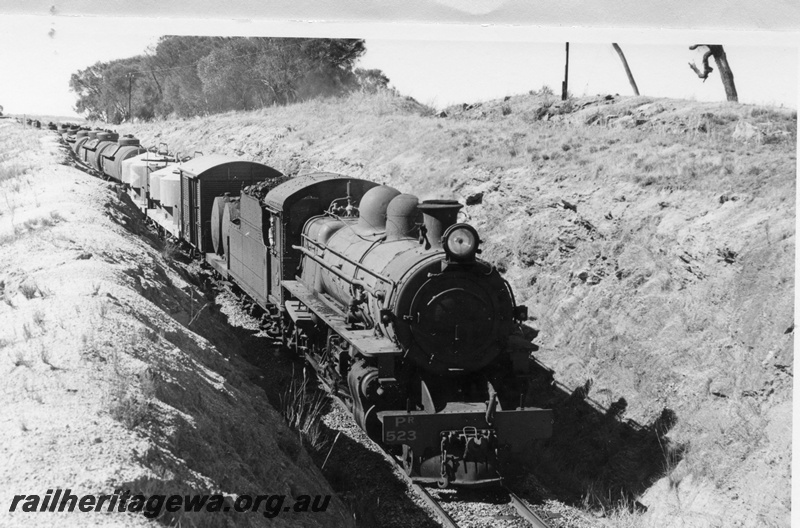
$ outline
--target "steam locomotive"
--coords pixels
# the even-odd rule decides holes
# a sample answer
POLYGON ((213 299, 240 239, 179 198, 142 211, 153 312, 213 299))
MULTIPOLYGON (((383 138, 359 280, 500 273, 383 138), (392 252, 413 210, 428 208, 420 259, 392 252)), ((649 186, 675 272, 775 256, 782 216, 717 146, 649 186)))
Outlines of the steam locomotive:
POLYGON ((481 240, 474 226, 457 221, 462 204, 448 200, 426 200, 368 180, 319 171, 290 178, 260 163, 219 156, 199 156, 188 160, 169 155, 165 148, 145 150, 133 137, 118 138, 103 132, 76 132, 73 147, 78 157, 109 178, 120 181, 142 212, 166 233, 186 242, 221 276, 237 285, 264 310, 273 335, 281 337, 288 348, 306 358, 330 392, 345 402, 359 426, 396 456, 411 478, 441 486, 489 484, 501 480, 507 466, 535 440, 551 436, 553 411, 532 406, 532 344, 522 336, 521 324, 527 317, 526 307, 516 304, 510 285, 493 266, 479 258, 481 240))

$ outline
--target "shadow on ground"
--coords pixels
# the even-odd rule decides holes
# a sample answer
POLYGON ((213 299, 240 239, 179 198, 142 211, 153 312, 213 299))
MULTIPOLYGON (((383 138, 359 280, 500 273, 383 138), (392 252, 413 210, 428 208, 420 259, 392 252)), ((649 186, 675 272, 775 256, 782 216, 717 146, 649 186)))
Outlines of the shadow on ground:
MULTIPOLYGON (((526 461, 526 465, 531 471, 557 499, 568 504, 589 506, 643 508, 635 499, 657 480, 677 465, 683 457, 685 446, 675 444, 666 435, 677 422, 677 415, 670 409, 664 408, 658 417, 646 425, 623 417, 627 407, 626 399, 620 398, 606 407, 591 399, 592 380, 587 380, 582 386, 570 388, 554 380, 552 370, 536 361, 534 371, 536 388, 529 397, 528 403, 538 407, 554 409, 553 433, 551 438, 537 443, 526 461)), ((535 335, 535 330, 527 329, 529 335, 535 335)))

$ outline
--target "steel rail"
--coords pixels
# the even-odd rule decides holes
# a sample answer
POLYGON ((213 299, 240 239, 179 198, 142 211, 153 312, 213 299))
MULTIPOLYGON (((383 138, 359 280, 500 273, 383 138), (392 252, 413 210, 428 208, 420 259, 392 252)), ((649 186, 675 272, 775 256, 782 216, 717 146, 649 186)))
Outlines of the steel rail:
MULTIPOLYGON (((396 458, 381 445, 376 443, 376 444, 384 458, 394 466, 412 490, 418 494, 434 513, 445 528, 461 528, 458 524, 430 493, 423 487, 416 483, 406 474, 404 469, 400 465, 396 458)), ((352 416, 352 413, 345 403, 343 399, 333 393, 332 388, 327 382, 318 377, 319 380, 328 394, 333 400, 335 404, 349 416, 352 416)))
POLYGON ((550 528, 550 526, 537 514, 520 499, 516 494, 503 485, 503 489, 509 494, 510 501, 521 517, 528 521, 533 526, 537 528, 550 528))
MULTIPOLYGON (((434 511, 437 515, 445 528, 459 528, 459 526, 456 522, 431 494, 423 487, 411 481, 412 488, 417 492, 434 511)), ((401 467, 401 473, 405 474, 401 467)))

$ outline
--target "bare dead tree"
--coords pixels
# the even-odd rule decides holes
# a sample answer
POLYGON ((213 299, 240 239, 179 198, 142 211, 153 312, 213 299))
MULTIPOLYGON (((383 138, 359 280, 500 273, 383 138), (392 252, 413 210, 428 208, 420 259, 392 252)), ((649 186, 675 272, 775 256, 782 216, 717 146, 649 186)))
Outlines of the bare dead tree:
POLYGON ((569 61, 569 42, 567 42, 565 47, 566 51, 564 80, 562 83, 562 95, 561 97, 562 101, 566 101, 568 98, 568 83, 569 61))
POLYGON ((728 101, 738 102, 738 96, 734 82, 734 77, 732 72, 722 45, 696 44, 689 47, 690 50, 694 50, 700 47, 706 47, 707 49, 703 56, 702 61, 703 68, 702 72, 694 63, 689 63, 690 68, 694 71, 697 76, 705 82, 709 75, 714 70, 709 64, 709 59, 713 56, 721 77, 728 101))
POLYGON ((619 56, 624 68, 630 84, 633 90, 635 96, 639 96, 640 94, 638 88, 628 64, 623 52, 620 47, 617 43, 612 43, 612 46, 619 56))

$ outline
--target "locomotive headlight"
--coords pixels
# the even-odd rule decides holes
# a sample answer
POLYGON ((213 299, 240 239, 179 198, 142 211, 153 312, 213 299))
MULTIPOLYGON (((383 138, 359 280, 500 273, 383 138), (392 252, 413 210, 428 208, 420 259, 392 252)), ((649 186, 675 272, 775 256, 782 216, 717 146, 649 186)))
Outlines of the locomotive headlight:
POLYGON ((447 229, 443 236, 443 245, 448 259, 462 262, 474 260, 475 256, 478 251, 478 246, 480 242, 477 232, 473 227, 467 224, 455 224, 447 229))

